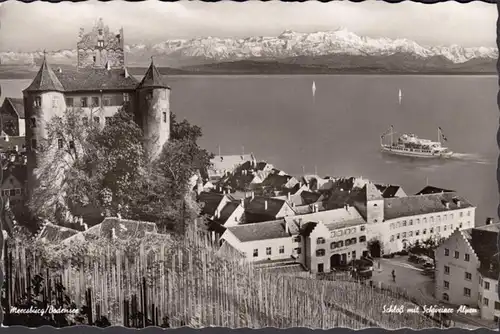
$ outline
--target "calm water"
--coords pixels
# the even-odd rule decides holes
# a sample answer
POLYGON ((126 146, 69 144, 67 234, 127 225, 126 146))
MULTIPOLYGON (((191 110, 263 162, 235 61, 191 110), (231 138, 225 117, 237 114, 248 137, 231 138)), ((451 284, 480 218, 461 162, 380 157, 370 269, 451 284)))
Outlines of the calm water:
MULTIPOLYGON (((180 76, 168 78, 172 91, 172 110, 180 117, 203 127, 204 136, 201 145, 217 154, 219 144, 222 154, 239 154, 243 151, 254 153, 258 159, 265 159, 291 174, 301 174, 304 165, 306 173, 314 173, 315 165, 320 175, 343 176, 362 176, 378 182, 400 184, 407 193, 413 193, 424 187, 427 179, 431 185, 455 189, 478 206, 476 225, 482 225, 487 216, 495 216, 498 199, 496 176, 498 112, 496 102, 498 86, 495 76, 297 76, 180 76), (379 137, 392 123, 397 131, 412 132, 424 138, 437 139, 437 126, 441 126, 448 139, 447 146, 457 153, 455 158, 445 161, 415 160, 383 154, 379 151, 379 137), (314 79, 317 88, 315 101, 312 97, 311 87, 314 79), (403 91, 402 105, 398 104, 398 89, 403 91)), ((29 80, 0 80, 4 96, 21 96, 21 90, 29 85, 29 80)))

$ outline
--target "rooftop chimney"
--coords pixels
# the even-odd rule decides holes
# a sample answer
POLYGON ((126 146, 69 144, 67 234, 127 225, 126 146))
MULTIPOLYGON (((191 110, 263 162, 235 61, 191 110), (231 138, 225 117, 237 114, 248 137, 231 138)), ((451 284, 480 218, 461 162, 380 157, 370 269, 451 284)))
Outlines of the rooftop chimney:
POLYGON ((255 194, 253 190, 251 193, 251 199, 253 200, 255 196, 255 194))
POLYGON ((268 202, 269 201, 265 200, 264 204, 264 208, 267 212, 268 208, 268 202))
POLYGON ((461 201, 457 199, 456 203, 457 205, 457 207, 461 207, 461 201))
POLYGON ((287 197, 288 201, 292 200, 291 199, 291 194, 292 193, 288 192, 287 197))
POLYGON ((241 201, 241 205, 244 209, 244 198, 241 198, 240 203, 241 201))
POLYGON ((85 222, 83 225, 85 231, 88 230, 88 226, 85 222))
POLYGON ((449 202, 446 202, 445 205, 446 209, 449 209, 449 202))

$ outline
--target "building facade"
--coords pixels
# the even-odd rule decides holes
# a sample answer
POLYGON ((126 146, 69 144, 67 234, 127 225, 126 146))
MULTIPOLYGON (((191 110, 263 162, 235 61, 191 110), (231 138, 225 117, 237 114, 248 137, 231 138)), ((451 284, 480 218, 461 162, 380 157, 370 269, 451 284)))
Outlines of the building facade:
MULTIPOLYGON (((23 91, 26 123, 26 143, 28 159, 28 191, 31 192, 39 183, 37 174, 38 156, 41 150, 40 144, 47 136, 46 126, 54 116, 63 116, 68 109, 73 109, 80 113, 84 123, 91 122, 103 125, 124 106, 134 114, 135 121, 143 131, 143 139, 147 154, 152 158, 157 157, 170 136, 170 87, 164 83, 161 74, 152 62, 141 82, 129 74, 122 57, 110 51, 116 44, 119 38, 123 52, 123 32, 113 38, 108 29, 101 20, 91 33, 82 37, 78 45, 79 51, 78 69, 53 70, 44 58, 41 66, 32 83, 23 91), (107 54, 106 63, 103 68, 100 56, 96 56, 96 65, 89 65, 88 56, 96 53, 107 54), (86 54, 81 50, 90 50, 86 54), (95 45, 94 49, 89 47, 95 45)), ((61 149, 60 145, 54 145, 55 150, 61 149)))

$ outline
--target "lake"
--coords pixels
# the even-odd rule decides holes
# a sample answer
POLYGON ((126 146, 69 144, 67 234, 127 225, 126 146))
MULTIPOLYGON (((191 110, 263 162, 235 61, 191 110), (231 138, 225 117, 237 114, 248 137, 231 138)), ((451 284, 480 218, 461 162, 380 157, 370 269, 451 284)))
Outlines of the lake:
MULTIPOLYGON (((428 183, 435 186, 456 190, 477 206, 476 225, 483 225, 486 217, 495 217, 499 200, 496 179, 498 151, 496 136, 499 114, 496 102, 498 88, 497 77, 492 76, 315 75, 266 76, 173 76, 166 78, 172 89, 171 108, 178 116, 202 127, 204 135, 200 145, 217 154, 219 144, 223 155, 253 152, 259 160, 266 160, 292 175, 317 171, 321 176, 360 176, 382 183, 400 184, 408 194, 417 192, 428 183), (441 126, 448 140, 446 145, 457 154, 450 160, 417 160, 383 154, 379 151, 380 136, 393 123, 396 131, 414 133, 423 138, 437 140, 437 127, 441 126), (311 89, 313 80, 316 84, 316 95, 313 101, 311 89), (398 90, 403 92, 402 105, 398 103, 398 90)), ((30 80, 0 80, 3 96, 21 97, 21 91, 29 85, 30 80)))

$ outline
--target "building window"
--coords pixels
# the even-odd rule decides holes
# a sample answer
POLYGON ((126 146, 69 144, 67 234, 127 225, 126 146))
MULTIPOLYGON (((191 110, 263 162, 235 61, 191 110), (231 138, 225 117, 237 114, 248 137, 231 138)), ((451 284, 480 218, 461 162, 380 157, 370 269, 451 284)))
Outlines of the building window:
POLYGON ((447 281, 443 281, 444 287, 444 289, 449 289, 449 282, 447 281))
POLYGON ((100 122, 100 117, 95 117, 93 118, 94 122, 94 123, 99 124, 100 122))
POLYGON ((460 212, 459 215, 460 218, 464 217, 463 216, 463 212, 460 212))
POLYGON ((36 123, 36 119, 37 118, 33 117, 31 118, 30 119, 30 127, 32 128, 36 128, 37 122, 36 123))
POLYGON ((413 225, 413 219, 412 221, 410 218, 409 223, 410 226, 413 225))
POLYGON ((490 305, 489 304, 489 299, 485 297, 483 299, 483 304, 486 306, 490 305))
POLYGON ((104 41, 100 40, 98 42, 98 47, 102 47, 100 48, 104 47, 104 41))
POLYGON ((42 101, 40 96, 36 96, 34 100, 34 107, 41 107, 42 101))
POLYGON ((471 280, 472 278, 472 274, 468 272, 465 272, 465 279, 467 280, 471 280))
POLYGON ((459 252, 457 251, 454 252, 454 257, 455 259, 459 259, 459 252))
POLYGON ((111 98, 109 97, 104 97, 102 100, 103 106, 110 106, 112 105, 111 100, 111 98))
POLYGON ((413 231, 409 231, 408 234, 409 237, 412 237, 413 235, 413 231))
POLYGON ((345 240, 345 246, 349 246, 350 244, 350 239, 346 239, 348 240, 345 240))
POLYGON ((406 238, 406 232, 403 232, 402 235, 403 238, 406 238))
POLYGON ((394 223, 391 223, 390 225, 390 229, 394 229, 395 227, 394 223))
POLYGON ((396 236, 396 239, 400 239, 400 234, 399 232, 396 236))
POLYGON ((440 231, 440 226, 436 227, 436 232, 439 233, 440 231))
POLYGON ((342 241, 338 241, 337 243, 337 247, 343 247, 344 246, 344 242, 342 241))
POLYGON ((426 224, 427 222, 427 218, 423 218, 423 224, 426 224))
POLYGON ((88 118, 87 117, 83 117, 82 119, 82 123, 85 125, 88 125, 88 118))
POLYGON ((401 223, 399 222, 397 222, 397 226, 398 228, 401 227, 401 223))
POLYGON ((253 257, 258 257, 258 249, 254 249, 253 252, 253 257))
POLYGON ((463 227, 463 223, 460 223, 459 225, 459 229, 461 229, 463 227))
POLYGON ((391 235, 390 237, 390 241, 393 242, 394 240, 394 235, 391 235))
POLYGON ((444 266, 444 273, 448 275, 450 274, 450 267, 448 266, 444 266))
POLYGON ((13 196, 12 197, 16 195, 15 189, 10 189, 9 192, 9 196, 13 196))
POLYGON ((494 316, 494 321, 497 325, 499 323, 499 319, 500 319, 498 316, 494 316))
POLYGON ((68 98, 64 99, 66 100, 66 106, 69 107, 73 107, 74 103, 74 99, 72 98, 68 98))
POLYGON ((74 141, 69 141, 69 148, 71 149, 75 149, 75 146, 74 141))
POLYGON ((352 260, 355 260, 356 258, 356 251, 352 251, 352 260))
POLYGON ((402 223, 402 226, 405 227, 407 223, 405 219, 402 223))
POLYGON ((53 97, 52 100, 52 106, 53 108, 57 108, 58 104, 58 99, 55 97, 53 97))
POLYGON ((58 148, 61 149, 63 148, 63 139, 58 139, 58 148))
POLYGON ((434 230, 433 228, 430 228, 430 232, 431 234, 435 231, 434 230))
POLYGON ((365 226, 360 226, 360 231, 365 231, 365 226))
POLYGON ((454 216, 454 215, 452 212, 450 215, 450 220, 453 220, 454 216))
POLYGON ((92 107, 98 107, 99 105, 99 97, 92 97, 91 99, 92 103, 92 107))
POLYGON ((321 237, 320 237, 316 239, 316 244, 323 244, 325 243, 325 239, 321 237))
POLYGON ((20 188, 16 188, 15 190, 15 194, 18 196, 21 195, 21 189, 20 188))
POLYGON ((418 229, 416 232, 415 230, 415 236, 419 236, 420 232, 418 229))
POLYGON ((442 300, 443 299, 445 301, 449 301, 449 295, 447 293, 443 293, 442 297, 443 296, 442 300))
POLYGON ((445 231, 447 230, 447 226, 445 224, 443 227, 444 232, 445 231))
POLYGON ((464 288, 464 296, 469 297, 471 296, 471 290, 468 288, 464 288))
POLYGON ((425 235, 427 230, 425 229, 423 229, 423 234, 425 235))
POLYGON ((81 107, 86 108, 88 107, 88 98, 86 97, 82 97, 80 100, 81 107))
POLYGON ((284 246, 280 246, 279 249, 279 254, 284 254, 285 251, 284 246))
POLYGON ((500 310, 500 303, 497 301, 495 301, 495 310, 500 310))
POLYGON ((301 237, 300 236, 296 236, 293 238, 293 242, 301 242, 301 237))
POLYGON ((443 215, 443 221, 446 221, 447 219, 447 215, 445 215, 447 214, 443 215))
POLYGON ((271 247, 266 247, 266 255, 271 255, 272 253, 271 247))
POLYGON ((294 250, 296 254, 300 255, 301 253, 301 248, 299 247, 300 248, 295 248, 294 250))
POLYGON ((335 249, 337 247, 337 243, 335 242, 331 242, 330 247, 331 249, 335 249))
POLYGON ((325 250, 323 249, 320 249, 316 250, 316 256, 319 257, 324 256, 325 254, 325 250))
POLYGON ((484 282, 484 288, 485 290, 489 290, 490 288, 490 283, 488 282, 484 282))
POLYGON ((470 260, 470 254, 466 253, 464 256, 465 261, 469 262, 470 260))
POLYGON ((166 123, 167 123, 167 113, 165 112, 163 112, 163 122, 166 123))
POLYGON ((95 65, 96 62, 96 56, 93 56, 93 61, 95 65))
POLYGON ((37 147, 37 141, 36 139, 32 139, 31 141, 31 145, 32 149, 35 149, 36 151, 37 147))
POLYGON ((324 266, 323 263, 319 263, 317 266, 319 274, 320 272, 321 274, 324 270, 324 266))
POLYGON ((130 101, 130 97, 129 93, 123 93, 123 100, 125 103, 130 101))
POLYGON ((359 242, 366 242, 366 236, 360 236, 359 238, 359 242))
POLYGON ((417 218, 416 220, 416 224, 420 224, 420 219, 417 218))

